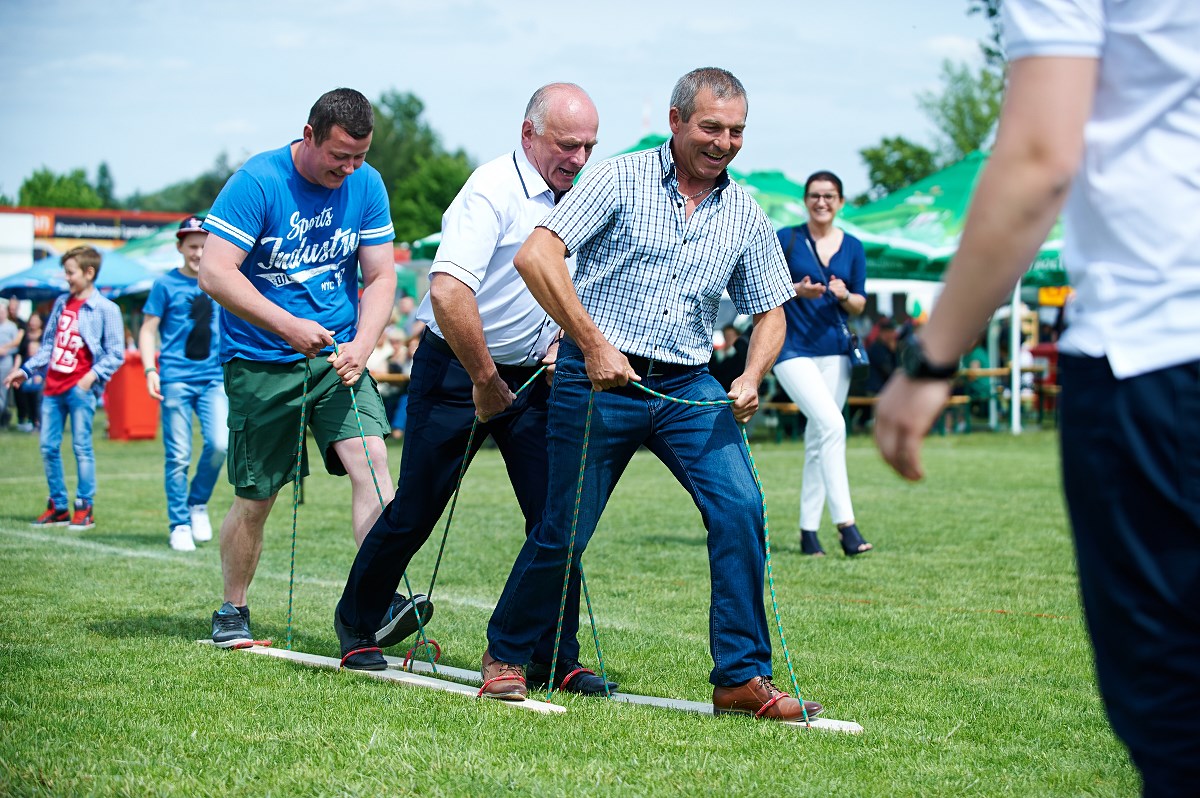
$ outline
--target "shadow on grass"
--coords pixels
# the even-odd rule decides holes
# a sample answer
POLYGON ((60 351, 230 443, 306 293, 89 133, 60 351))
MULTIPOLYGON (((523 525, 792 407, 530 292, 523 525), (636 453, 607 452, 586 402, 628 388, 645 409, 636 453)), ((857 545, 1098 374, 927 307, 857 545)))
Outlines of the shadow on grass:
POLYGON ((167 544, 168 535, 164 533, 136 532, 126 532, 120 533, 109 530, 92 529, 80 535, 80 539, 104 545, 127 549, 132 547, 140 550, 144 549, 167 553, 171 551, 167 544))
POLYGON ((150 615, 139 613, 120 618, 90 623, 87 628, 95 634, 114 640, 149 638, 165 638, 191 640, 201 639, 211 634, 210 618, 196 615, 150 615))
MULTIPOLYGON (((192 615, 140 614, 91 623, 86 626, 93 633, 115 641, 123 641, 149 639, 191 642, 206 639, 211 635, 211 616, 207 613, 197 613, 192 615)), ((327 640, 315 639, 311 629, 299 630, 293 625, 293 649, 331 656, 336 653, 327 640)), ((287 641, 287 626, 268 622, 252 622, 252 632, 257 640, 270 640, 276 648, 285 648, 287 641)), ((332 639, 332 626, 329 633, 332 639)), ((395 648, 387 653, 394 653, 395 648)))
POLYGON ((641 537, 642 541, 649 544, 660 545, 678 545, 694 547, 706 547, 707 543, 706 538, 702 535, 689 536, 683 535, 661 534, 645 535, 641 537))

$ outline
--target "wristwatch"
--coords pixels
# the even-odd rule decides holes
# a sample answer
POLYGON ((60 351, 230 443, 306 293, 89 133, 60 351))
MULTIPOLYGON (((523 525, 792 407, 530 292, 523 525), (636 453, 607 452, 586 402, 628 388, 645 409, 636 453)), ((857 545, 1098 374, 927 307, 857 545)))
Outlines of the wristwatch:
POLYGON ((946 380, 955 376, 959 370, 957 362, 946 365, 934 364, 928 360, 919 339, 911 337, 900 343, 899 359, 900 365, 904 372, 909 378, 917 380, 946 380))

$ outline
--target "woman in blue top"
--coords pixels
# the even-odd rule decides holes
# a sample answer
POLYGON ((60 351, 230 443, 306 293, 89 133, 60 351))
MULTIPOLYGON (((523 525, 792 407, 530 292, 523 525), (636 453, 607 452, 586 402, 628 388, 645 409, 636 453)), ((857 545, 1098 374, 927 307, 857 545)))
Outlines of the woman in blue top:
POLYGON ((861 242, 833 225, 836 216, 844 204, 842 181, 830 171, 817 171, 806 180, 805 202, 809 217, 808 223, 780 230, 779 237, 789 265, 796 296, 784 305, 787 322, 787 335, 774 369, 777 380, 807 419, 800 509, 801 551, 808 555, 824 555, 817 533, 826 500, 846 556, 853 556, 872 549, 857 529, 850 496, 845 458, 846 428, 842 413, 850 383, 848 316, 861 314, 865 307, 865 255, 861 242))

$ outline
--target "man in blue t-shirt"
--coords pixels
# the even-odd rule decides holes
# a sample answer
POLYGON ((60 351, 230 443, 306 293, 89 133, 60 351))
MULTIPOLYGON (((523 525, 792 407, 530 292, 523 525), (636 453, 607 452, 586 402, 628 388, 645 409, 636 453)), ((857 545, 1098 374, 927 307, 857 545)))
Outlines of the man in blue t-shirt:
POLYGON ((226 456, 228 430, 226 421, 228 405, 218 353, 219 335, 219 314, 210 297, 199 289, 198 272, 208 233, 203 230, 201 217, 191 216, 182 221, 176 233, 177 247, 183 258, 181 267, 157 279, 143 308, 144 320, 139 333, 139 347, 149 394, 162 403, 163 440, 165 451, 165 474, 170 548, 180 551, 195 551, 195 542, 211 541, 212 531, 206 507, 226 456), (188 470, 191 461, 193 412, 200 421, 203 448, 189 491, 188 470), (155 355, 157 339, 161 337, 161 354, 156 365, 155 355))
POLYGON ((369 101, 358 91, 338 88, 321 96, 311 109, 301 140, 250 158, 222 189, 202 227, 209 232, 200 270, 200 287, 222 306, 220 355, 230 407, 228 475, 236 496, 220 532, 225 603, 213 616, 213 642, 225 648, 247 644, 251 639, 246 595, 261 553, 263 527, 280 488, 308 472, 300 425, 305 418, 329 473, 351 476, 354 539, 360 543, 380 512, 373 469, 385 504, 392 496, 384 438, 390 430, 378 391, 366 368, 367 359, 388 320, 395 295, 394 236, 387 193, 379 173, 364 162, 372 138, 373 112, 369 101), (364 286, 359 301, 359 268, 364 286))

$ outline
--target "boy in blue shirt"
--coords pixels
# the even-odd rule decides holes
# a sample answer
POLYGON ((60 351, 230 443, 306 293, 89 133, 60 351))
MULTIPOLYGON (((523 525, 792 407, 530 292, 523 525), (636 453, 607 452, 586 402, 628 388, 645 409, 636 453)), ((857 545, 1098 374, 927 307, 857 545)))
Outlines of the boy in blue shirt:
POLYGON ((139 333, 139 346, 149 394, 162 403, 163 440, 165 451, 165 474, 170 548, 180 551, 194 551, 196 542, 210 541, 213 533, 206 509, 226 454, 228 405, 218 351, 219 337, 218 308, 199 287, 198 272, 207 234, 201 227, 203 219, 193 215, 184 220, 176 233, 177 247, 184 259, 180 268, 160 277, 154 284, 144 308, 144 320, 139 333), (193 412, 199 420, 204 444, 189 492, 188 469, 191 461, 193 412), (155 365, 156 338, 162 337, 161 355, 155 365))
POLYGON ((45 375, 40 437, 42 457, 50 495, 45 512, 32 522, 38 526, 68 526, 75 531, 94 528, 95 462, 92 441, 92 424, 96 406, 107 382, 124 361, 124 328, 119 308, 93 287, 101 265, 101 253, 89 246, 79 246, 70 250, 60 258, 70 292, 57 298, 47 323, 39 352, 4 377, 3 388, 18 387, 34 375, 45 375), (72 440, 78 475, 74 513, 70 513, 61 455, 64 428, 68 416, 71 422, 72 440))

